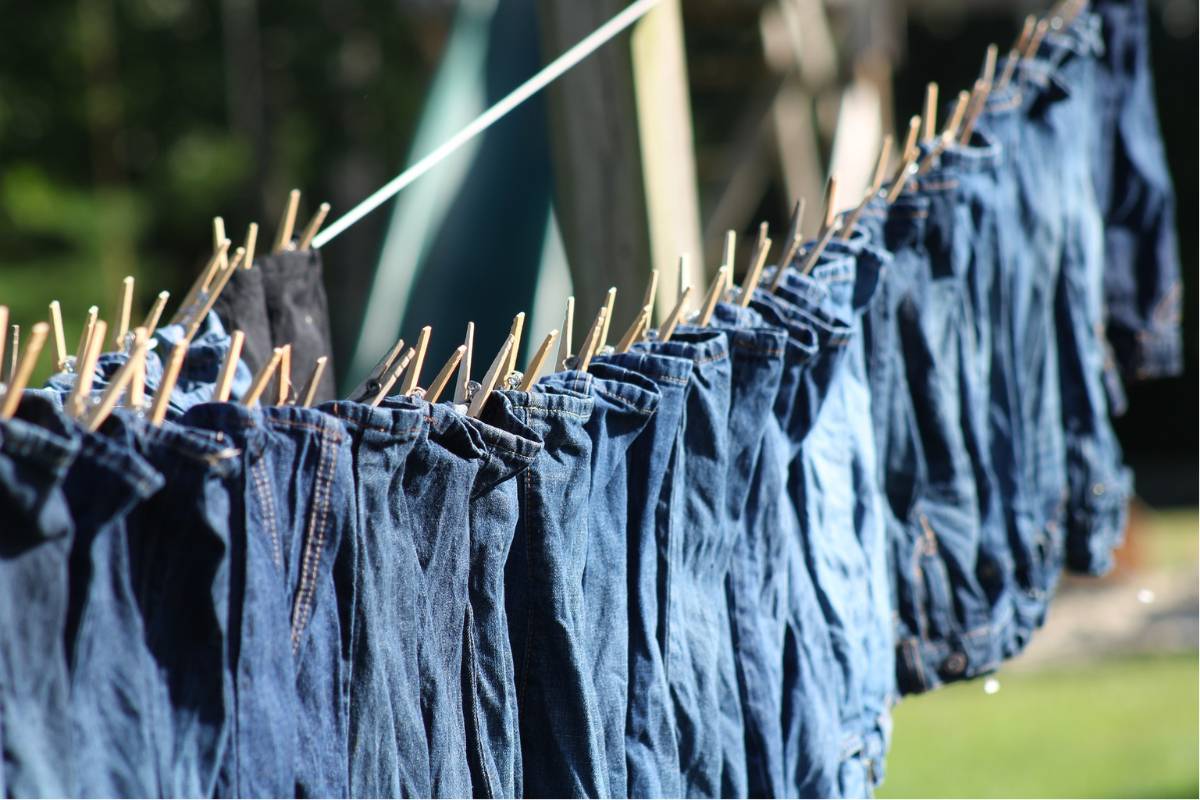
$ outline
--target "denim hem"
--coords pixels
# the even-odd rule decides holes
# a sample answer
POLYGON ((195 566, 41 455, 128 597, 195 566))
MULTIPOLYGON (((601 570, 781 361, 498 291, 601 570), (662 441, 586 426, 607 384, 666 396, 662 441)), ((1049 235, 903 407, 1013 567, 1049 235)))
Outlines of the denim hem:
POLYGON ((595 403, 591 397, 568 390, 559 390, 548 392, 539 390, 541 380, 531 391, 525 392, 513 390, 500 390, 509 398, 513 409, 525 411, 532 416, 551 417, 555 416, 572 417, 585 421, 590 418, 595 403))
POLYGON ((127 485, 133 494, 144 500, 159 490, 164 485, 164 478, 152 465, 134 451, 101 433, 84 432, 81 438, 78 458, 85 458, 111 472, 127 485))
POLYGON ((27 395, 20 402, 16 415, 9 421, 0 420, 0 451, 35 463, 55 475, 64 476, 78 454, 80 443, 73 424, 55 406, 52 401, 43 396, 27 395))
POLYGON ((235 472, 239 466, 237 458, 241 453, 236 447, 232 447, 220 436, 209 438, 182 425, 165 421, 162 426, 156 427, 147 423, 140 426, 138 434, 149 443, 171 451, 176 455, 204 464, 220 477, 227 477, 235 472))
POLYGON ((1011 627, 1011 613, 1006 613, 1003 618, 953 636, 953 642, 942 640, 931 641, 915 636, 896 636, 897 682, 903 694, 922 693, 948 683, 975 678, 993 671, 1000 666, 1004 633, 1011 627))
POLYGON ((584 393, 593 392, 607 399, 627 411, 644 416, 651 416, 657 409, 660 396, 648 378, 614 364, 599 362, 615 372, 612 376, 604 377, 599 374, 571 371, 554 373, 554 379, 562 381, 570 389, 584 393))

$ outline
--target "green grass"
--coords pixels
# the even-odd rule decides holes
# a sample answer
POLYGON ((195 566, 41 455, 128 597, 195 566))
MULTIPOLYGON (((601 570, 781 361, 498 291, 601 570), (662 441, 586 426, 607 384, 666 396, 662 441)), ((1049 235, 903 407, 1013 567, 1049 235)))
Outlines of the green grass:
POLYGON ((906 699, 895 710, 895 735, 885 783, 878 793, 880 797, 1196 797, 1200 788, 1198 773, 1198 657, 1194 654, 1118 660, 1085 667, 998 676, 1002 689, 988 696, 981 681, 949 687, 926 696, 906 699))

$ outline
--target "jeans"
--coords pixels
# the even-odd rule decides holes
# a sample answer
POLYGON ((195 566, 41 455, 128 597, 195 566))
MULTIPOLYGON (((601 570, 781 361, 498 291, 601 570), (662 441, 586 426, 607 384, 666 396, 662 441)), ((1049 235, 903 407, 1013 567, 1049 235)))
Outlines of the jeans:
POLYGON ((729 458, 728 429, 731 375, 727 337, 723 332, 680 325, 669 342, 651 344, 654 353, 692 360, 693 368, 685 403, 682 449, 675 476, 683 492, 676 536, 672 535, 667 561, 669 574, 665 636, 666 672, 674 706, 683 796, 721 796, 725 745, 723 738, 721 699, 722 649, 730 645, 726 603, 713 601, 724 596, 724 583, 734 542, 733 533, 725 523, 725 500, 729 458))
POLYGON ((329 358, 315 393, 315 402, 333 400, 336 395, 329 312, 323 277, 322 260, 319 250, 309 249, 304 251, 292 250, 264 255, 257 261, 254 269, 261 270, 266 316, 270 324, 271 339, 277 347, 290 343, 294 383, 301 387, 315 365, 316 359, 323 356, 329 358))
POLYGON ((46 396, 30 395, 23 397, 14 419, 0 421, 0 512, 5 520, 0 551, 0 638, 8 645, 0 649, 0 789, 6 797, 69 796, 74 791, 71 763, 71 719, 69 703, 69 677, 63 643, 69 596, 68 560, 74 534, 73 521, 63 488, 68 472, 81 447, 76 432, 46 396))
POLYGON ((69 572, 71 586, 65 637, 71 682, 70 703, 74 779, 73 796, 154 796, 160 793, 155 756, 157 734, 153 710, 154 664, 145 642, 145 626, 133 587, 127 518, 136 506, 162 488, 163 478, 119 437, 110 435, 114 426, 122 427, 121 415, 110 417, 108 434, 81 432, 79 454, 64 482, 64 490, 77 531, 71 554, 69 572))
MULTIPOLYGON (((763 764, 767 780, 784 788, 760 793, 764 796, 829 797, 839 795, 842 749, 842 728, 839 713, 844 678, 835 660, 830 633, 804 552, 800 514, 787 486, 794 453, 793 436, 803 437, 805 430, 798 399, 810 365, 819 352, 816 332, 807 317, 787 299, 760 289, 750 303, 767 324, 786 330, 788 339, 780 385, 764 436, 759 462, 758 490, 763 503, 749 506, 758 512, 747 520, 763 562, 760 590, 766 612, 760 621, 765 649, 764 663, 778 664, 779 675, 769 674, 770 688, 757 699, 778 707, 779 730, 777 752, 768 751, 763 764)), ((763 737, 769 742, 777 741, 770 732, 763 737)), ((770 708, 757 715, 768 719, 770 708)))
POLYGON ((1095 128, 1093 119, 1096 57, 1102 48, 1096 17, 1084 11, 1065 32, 1046 36, 1047 64, 1052 70, 1052 92, 1063 97, 1046 114, 1048 148, 1058 155, 1056 171, 1046 176, 1057 183, 1063 221, 1062 266, 1056 296, 1057 329, 1068 485, 1066 524, 1066 564, 1071 570, 1088 574, 1103 574, 1112 567, 1112 553, 1122 540, 1131 480, 1110 422, 1108 399, 1104 384, 1106 356, 1102 335, 1104 246, 1101 212, 1094 192, 1088 132, 1095 128))
POLYGON ((335 567, 335 584, 342 630, 342 654, 348 676, 348 712, 349 795, 355 797, 431 797, 428 742, 421 707, 419 645, 426 633, 421 609, 423 576, 414 538, 415 517, 405 493, 406 463, 418 441, 427 435, 425 416, 416 408, 376 408, 354 402, 336 402, 320 405, 320 410, 340 420, 349 434, 354 486, 352 535, 343 543, 335 567))
POLYGON ((652 380, 605 361, 603 355, 595 360, 590 372, 565 371, 546 376, 543 386, 553 385, 592 397, 592 412, 584 428, 591 439, 591 484, 587 515, 587 554, 583 580, 583 592, 589 659, 604 738, 610 793, 624 794, 628 781, 625 759, 625 721, 628 698, 628 601, 626 575, 627 452, 657 409, 659 394, 652 380))
POLYGON ((682 447, 682 422, 686 389, 693 368, 690 360, 653 353, 651 344, 639 343, 627 353, 606 355, 604 361, 652 379, 659 394, 657 410, 627 451, 626 544, 628 615, 628 691, 624 751, 627 775, 627 787, 610 787, 628 797, 660 798, 681 796, 679 762, 674 721, 674 711, 667 681, 662 643, 670 576, 667 556, 676 518, 678 491, 674 468, 682 447))
POLYGON ((595 401, 589 396, 539 383, 532 392, 503 391, 516 418, 538 435, 545 445, 531 466, 519 476, 519 522, 505 570, 505 601, 518 697, 525 797, 610 797, 603 725, 594 687, 590 659, 583 582, 588 543, 586 526, 581 523, 587 512, 592 444, 586 428, 595 401))
POLYGON ((1175 216, 1175 195, 1162 141, 1149 57, 1148 12, 1146 0, 1097 0, 1091 5, 1100 20, 1105 50, 1097 62, 1095 117, 1098 121, 1092 169, 1093 183, 1105 224, 1104 296, 1107 310, 1106 332, 1122 376, 1128 381, 1181 374, 1184 365, 1180 324, 1182 293, 1175 216))
POLYGON ((509 625, 505 606, 504 577, 519 517, 519 475, 535 461, 543 447, 536 433, 518 419, 507 396, 497 393, 484 407, 479 419, 466 419, 480 434, 486 454, 475 481, 469 505, 471 554, 463 670, 468 747, 475 797, 521 797, 523 793, 521 749, 515 671, 508 637, 509 625))
MULTIPOLYGON (((240 479, 237 452, 215 436, 199 434, 169 422, 156 428, 127 416, 123 429, 128 443, 163 476, 163 488, 136 508, 129 518, 132 577, 145 627, 146 641, 155 663, 153 692, 159 791, 162 796, 211 796, 216 790, 218 775, 231 742, 235 678, 229 658, 231 505, 240 479)), ((118 423, 111 420, 101 432, 118 435, 118 423)))
POLYGON ((740 764, 727 757, 722 790, 725 796, 776 796, 785 793, 782 780, 782 739, 777 698, 781 685, 780 658, 771 626, 782 600, 767 576, 783 560, 782 553, 769 553, 759 523, 759 508, 763 502, 760 459, 768 446, 763 442, 773 421, 772 410, 779 390, 788 338, 783 329, 767 325, 757 311, 719 302, 715 311, 714 326, 725 331, 730 341, 732 371, 729 437, 731 445, 727 506, 728 522, 737 535, 725 587, 731 640, 728 652, 734 658, 734 684, 723 688, 722 698, 736 697, 741 741, 730 752, 742 754, 740 764))

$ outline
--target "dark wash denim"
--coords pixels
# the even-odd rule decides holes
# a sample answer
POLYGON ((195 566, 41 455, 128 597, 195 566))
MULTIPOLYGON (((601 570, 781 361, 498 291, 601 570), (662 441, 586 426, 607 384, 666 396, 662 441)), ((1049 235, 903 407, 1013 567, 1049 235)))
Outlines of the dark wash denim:
MULTIPOLYGON (((261 268, 264 257, 259 257, 251 269, 240 269, 232 276, 214 305, 213 310, 228 331, 241 330, 245 336, 240 359, 251 374, 257 374, 272 356, 274 343, 267 309, 264 282, 264 272, 261 268)), ((303 363, 293 360, 297 368, 303 371, 303 363)))
POLYGON ((865 390, 860 318, 876 295, 884 259, 865 251, 861 240, 855 247, 841 241, 830 246, 809 277, 790 272, 778 293, 809 319, 818 339, 818 353, 801 385, 802 406, 811 419, 790 470, 789 489, 801 510, 802 540, 806 558, 829 629, 836 664, 843 677, 840 702, 841 742, 838 793, 847 797, 868 794, 876 771, 882 773, 882 758, 888 732, 887 707, 889 699, 890 635, 879 616, 888 596, 882 523, 875 482, 875 454, 870 428, 870 404, 865 390))
MULTIPOLYGON (((778 395, 765 433, 759 461, 760 496, 763 500, 750 524, 764 554, 761 594, 767 613, 762 621, 764 647, 769 649, 763 661, 779 665, 779 675, 769 674, 769 687, 756 699, 778 707, 779 731, 777 750, 768 750, 762 761, 767 780, 784 788, 780 791, 761 792, 761 796, 832 797, 839 793, 843 733, 839 713, 844 678, 836 663, 828 626, 804 552, 800 514, 787 488, 795 451, 792 438, 805 434, 798 401, 808 368, 818 353, 817 334, 807 316, 783 297, 758 290, 750 305, 768 324, 787 330, 788 340, 778 395)), ((771 709, 766 709, 759 717, 767 719, 771 709)), ((765 735, 769 747, 777 740, 765 735)))
POLYGON ((1101 211, 1095 196, 1090 163, 1094 103, 1096 58, 1103 48, 1096 17, 1084 11, 1069 29, 1046 37, 1046 62, 1052 70, 1052 85, 1044 91, 1063 96, 1046 115, 1049 149, 1058 155, 1057 170, 1046 177, 1057 182, 1063 218, 1062 267, 1056 298, 1057 327, 1067 464, 1066 564, 1072 571, 1100 575, 1112 568, 1112 553, 1123 537, 1131 479, 1109 419, 1109 406, 1104 381, 1106 366, 1105 342, 1102 338, 1104 247, 1101 211))
MULTIPOLYGON (((301 385, 313 368, 318 357, 325 356, 329 359, 315 395, 316 402, 333 400, 336 395, 329 312, 323 277, 322 259, 319 250, 309 249, 303 251, 291 250, 265 255, 256 261, 254 269, 261 271, 266 314, 270 327, 271 340, 277 347, 290 343, 295 384, 301 385)), ((269 348, 266 354, 269 360, 271 353, 269 348)))
POLYGON ((1016 465, 1011 472, 997 470, 1005 500, 1006 521, 1013 560, 1015 625, 1009 656, 1023 650, 1035 628, 1042 624, 1062 566, 1061 528, 1066 481, 1055 321, 1054 295, 1060 268, 1055 242, 1060 240, 1062 227, 1054 193, 1043 186, 1047 172, 1055 170, 1039 129, 1052 98, 1039 101, 1037 89, 1027 84, 1026 68, 1019 64, 1013 81, 1006 88, 992 92, 978 124, 1001 146, 1000 188, 1012 194, 1012 212, 999 218, 1002 245, 1007 245, 1002 291, 1004 315, 997 323, 1011 347, 1011 409, 1007 431, 994 431, 993 448, 1009 448, 1016 465))
POLYGON ((587 512, 588 546, 583 581, 588 653, 604 737, 610 791, 623 795, 628 782, 625 754, 625 722, 628 700, 628 602, 626 574, 627 451, 658 408, 659 394, 653 380, 607 362, 603 356, 595 358, 590 372, 562 371, 547 376, 544 383, 591 396, 594 404, 585 428, 591 440, 591 485, 587 512))
POLYGON ((1175 194, 1162 141, 1149 56, 1148 7, 1146 0, 1096 0, 1091 6, 1099 18, 1105 47, 1097 65, 1094 118, 1098 121, 1092 171, 1094 187, 1105 221, 1104 290, 1107 314, 1106 332, 1122 376, 1129 381, 1181 374, 1184 365, 1180 323, 1182 292, 1175 215, 1175 194))
POLYGON ((729 437, 731 445, 729 483, 726 496, 729 521, 736 538, 725 586, 731 644, 728 653, 734 658, 733 685, 723 687, 722 698, 736 697, 741 741, 727 752, 741 755, 741 763, 732 763, 727 755, 722 791, 727 796, 765 796, 783 792, 780 720, 777 696, 781 684, 779 650, 769 638, 773 612, 782 607, 782 598, 769 590, 765 573, 775 567, 766 562, 773 557, 783 560, 784 554, 767 552, 758 524, 763 476, 759 466, 781 381, 788 336, 784 329, 767 325, 756 310, 719 302, 714 313, 714 326, 725 331, 729 339, 732 363, 729 437))
POLYGON ((101 430, 108 436, 121 437, 163 476, 163 488, 134 509, 128 518, 133 582, 145 627, 146 641, 155 663, 154 700, 156 759, 160 796, 211 796, 216 790, 219 773, 231 743, 235 677, 229 660, 231 501, 240 483, 240 466, 236 450, 218 437, 199 434, 169 422, 157 428, 118 409, 124 420, 111 419, 101 430))
POLYGON ((897 683, 901 693, 919 692, 992 669, 1000 659, 998 624, 1006 624, 1002 606, 995 610, 996 585, 986 584, 980 570, 988 564, 971 453, 966 442, 964 422, 971 419, 963 404, 970 402, 967 374, 970 366, 969 259, 955 254, 956 227, 969 230, 969 210, 953 202, 954 178, 931 173, 893 208, 884 235, 894 257, 881 307, 887 313, 869 320, 872 393, 888 392, 894 414, 886 431, 878 431, 888 499, 897 631, 897 683), (906 385, 911 409, 896 394, 906 385))
POLYGON ((687 392, 683 425, 684 441, 675 476, 682 490, 678 528, 673 530, 666 564, 669 572, 665 635, 666 674, 674 706, 683 796, 721 796, 724 753, 721 699, 721 650, 729 645, 727 609, 723 601, 724 583, 734 543, 733 533, 725 523, 725 500, 729 453, 728 428, 731 370, 727 338, 723 332, 680 325, 669 342, 654 342, 652 352, 692 360, 693 368, 687 392))
POLYGON ((667 554, 677 515, 677 501, 683 496, 675 480, 675 464, 683 445, 682 422, 686 390, 693 366, 691 360, 653 353, 653 345, 642 342, 626 353, 605 355, 604 361, 652 379, 659 394, 657 409, 627 452, 626 486, 626 558, 628 610, 628 691, 624 748, 628 785, 622 790, 614 786, 614 794, 623 791, 627 797, 663 798, 682 795, 673 708, 665 669, 661 633, 664 629, 669 576, 667 554))
POLYGON ((0 531, 0 638, 8 645, 0 649, 0 791, 7 797, 70 796, 74 790, 71 760, 71 719, 69 707, 69 678, 63 642, 69 595, 68 560, 75 528, 63 488, 69 470, 80 449, 79 434, 44 394, 24 396, 13 419, 0 421, 0 513, 5 521, 0 531))
POLYGON ((486 453, 481 436, 464 415, 449 404, 432 405, 412 398, 395 397, 384 400, 383 408, 418 408, 428 419, 426 434, 418 440, 405 464, 404 487, 414 519, 413 539, 423 576, 421 587, 425 634, 420 643, 421 704, 429 750, 430 784, 432 796, 470 797, 473 790, 464 707, 463 675, 464 641, 467 619, 471 534, 468 515, 463 515, 486 453))
POLYGON ((594 404, 592 397, 539 382, 532 392, 503 391, 515 416, 543 440, 543 449, 530 467, 518 476, 519 520, 505 571, 505 600, 518 700, 525 797, 611 797, 607 783, 608 765, 605 753, 604 728, 592 678, 583 583, 588 544, 585 518, 590 487, 591 441, 586 429, 594 404))
POLYGON ((340 420, 349 434, 354 486, 352 532, 342 544, 335 566, 335 582, 342 633, 343 658, 348 680, 348 713, 349 795, 355 797, 431 797, 428 743, 421 703, 420 643, 425 636, 422 590, 424 579, 415 543, 415 515, 406 492, 406 462, 420 438, 427 435, 426 415, 418 408, 385 408, 350 402, 323 403, 318 409, 340 420))
POLYGON ((80 431, 80 450, 63 486, 77 531, 69 561, 70 592, 65 641, 71 680, 70 711, 75 796, 154 796, 160 791, 155 758, 156 736, 152 694, 154 664, 145 643, 145 629, 132 582, 127 517, 135 507, 162 487, 162 477, 128 446, 107 434, 80 431))
POLYGON ((509 397, 498 393, 484 406, 479 419, 466 419, 480 434, 486 454, 472 489, 469 508, 471 539, 471 556, 463 670, 465 717, 475 797, 521 797, 523 787, 517 695, 504 592, 505 569, 519 520, 518 476, 533 463, 543 447, 536 433, 515 417, 509 397))

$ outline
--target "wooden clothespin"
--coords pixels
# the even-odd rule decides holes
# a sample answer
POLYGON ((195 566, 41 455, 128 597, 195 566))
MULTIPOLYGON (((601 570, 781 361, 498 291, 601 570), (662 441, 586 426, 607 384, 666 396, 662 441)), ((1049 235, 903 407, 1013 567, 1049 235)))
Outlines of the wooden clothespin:
POLYGON ((431 404, 435 404, 450 381, 467 350, 466 345, 461 345, 456 348, 430 385, 423 398, 431 404))
POLYGON ((282 347, 275 347, 272 356, 255 377, 248 392, 242 400, 242 404, 246 407, 252 407, 258 404, 260 398, 269 384, 283 357, 283 351, 282 347))
POLYGON ((231 336, 230 347, 218 375, 214 393, 214 402, 227 402, 230 397, 233 381, 240 358, 245 336, 242 330, 234 330, 231 336))
POLYGON ((568 296, 566 303, 566 309, 563 327, 562 328, 562 337, 559 342, 556 366, 561 369, 571 355, 574 308, 575 300, 573 296, 568 296))
POLYGON ((314 401, 318 387, 328 360, 328 356, 321 356, 316 359, 314 368, 303 388, 299 394, 299 400, 298 402, 301 407, 311 407, 314 401))
POLYGON ((971 93, 963 91, 958 94, 953 110, 941 135, 936 139, 933 147, 923 160, 917 171, 917 175, 925 175, 931 170, 945 148, 954 142, 970 99, 971 93))
POLYGON ((801 273, 806 276, 811 272, 820 256, 839 228, 836 217, 837 187, 837 177, 832 175, 828 179, 825 195, 825 215, 823 220, 821 237, 815 245, 806 253, 804 262, 801 267, 801 273))
POLYGON ((299 189, 292 189, 289 194, 278 230, 273 252, 278 253, 290 249, 301 193, 299 189))
POLYGON ((1036 26, 1036 17, 1032 14, 1025 17, 1022 29, 1016 41, 1009 52, 1005 66, 1000 78, 997 83, 997 88, 1002 89, 1010 83, 1015 73, 1015 69, 1023 51, 1033 33, 1036 26))
POLYGON ((731 268, 723 264, 718 270, 709 288, 699 314, 695 323, 697 327, 703 327, 708 325, 716 306, 724 292, 731 268))
POLYGON ((173 347, 150 411, 150 423, 157 427, 161 426, 166 416, 171 395, 176 384, 185 358, 188 351, 188 343, 184 340, 179 340, 173 347))
POLYGON ((119 349, 123 349, 125 345, 125 340, 129 331, 134 287, 134 277, 126 276, 122 282, 122 290, 117 329, 114 344, 119 349))
POLYGON ((291 344, 286 344, 281 347, 282 354, 277 372, 277 397, 275 405, 280 406, 286 405, 290 396, 291 384, 291 344))
POLYGON ((206 299, 198 312, 188 325, 185 337, 189 342, 196 334, 227 284, 245 258, 247 253, 244 247, 237 250, 234 258, 223 271, 219 273, 209 291, 206 299))
POLYGON ((83 423, 86 429, 93 432, 97 430, 107 418, 139 370, 143 368, 143 363, 149 347, 149 338, 138 328, 130 355, 126 361, 118 370, 103 394, 98 405, 91 409, 83 423))
POLYGON ((650 322, 651 306, 645 305, 641 310, 614 348, 616 353, 627 353, 634 343, 642 338, 649 327, 650 322))
POLYGON ((596 352, 598 352, 605 346, 613 312, 617 291, 615 287, 611 287, 606 294, 604 307, 606 311, 603 322, 596 345, 596 352))
POLYGON ((512 372, 516 369, 516 362, 518 355, 525 317, 525 312, 519 312, 514 318, 510 331, 514 343, 509 352, 508 362, 504 365, 501 377, 502 381, 512 372))
POLYGON ((20 353, 20 326, 14 323, 11 327, 10 362, 7 383, 12 383, 17 373, 20 353))
POLYGON ((669 341, 673 333, 684 313, 684 309, 692 291, 692 287, 685 286, 679 297, 675 306, 660 326, 658 333, 658 337, 659 341, 665 342, 669 341))
POLYGON ((98 318, 98 306, 91 306, 88 310, 78 346, 76 352, 76 363, 78 364, 84 355, 98 318))
POLYGON ((801 228, 803 218, 806 206, 805 198, 800 198, 794 206, 789 226, 788 242, 783 256, 778 263, 772 280, 768 288, 772 292, 776 291, 781 284, 787 270, 802 247, 804 237, 801 228))
POLYGON ((552 347, 559 334, 558 329, 551 331, 543 340, 531 360, 519 386, 519 391, 526 392, 530 391, 537 381, 546 362, 552 347))
POLYGON ((6 388, 2 405, 0 405, 0 419, 11 419, 17 410, 22 394, 31 376, 41 351, 49 334, 49 324, 40 321, 33 326, 25 351, 19 359, 6 388))
POLYGON ((313 241, 320 229, 331 207, 329 203, 321 203, 316 212, 303 231, 296 249, 302 251, 309 250, 313 241))
MULTIPOLYGON (((226 235, 223 217, 217 216, 213 218, 213 241, 214 253, 218 253, 219 248, 222 242, 227 238, 226 235)), ((224 269, 227 265, 227 257, 225 252, 219 252, 219 269, 224 269)))
POLYGON ((976 82, 967 114, 963 123, 959 139, 961 145, 969 144, 975 125, 985 106, 993 86, 998 55, 998 47, 994 44, 990 44, 986 51, 984 68, 980 79, 976 82))
POLYGON ((374 367, 349 396, 356 400, 360 400, 373 390, 373 388, 383 381, 391 365, 403 350, 405 343, 404 338, 399 338, 393 346, 374 367))
POLYGON ((412 359, 415 353, 415 348, 410 347, 396 363, 370 402, 371 407, 377 407, 390 392, 393 387, 412 359))
POLYGON ((1044 19, 1036 23, 1033 34, 1030 37, 1022 54, 1023 60, 1030 60, 1035 58, 1043 40, 1049 29, 1049 21, 1044 19))
MULTIPOLYGON (((127 407, 139 411, 143 409, 145 392, 145 363, 144 358, 137 362, 133 369, 128 389, 128 399, 126 403, 127 407)), ((135 343, 144 340, 149 341, 149 337, 143 328, 139 327, 134 329, 132 338, 135 343)))
POLYGON ((514 338, 510 333, 506 338, 505 343, 494 359, 484 376, 479 389, 473 397, 467 410, 467 416, 478 419, 501 377, 502 370, 508 365, 510 351, 514 348, 514 338))
POLYGON ((415 350, 414 359, 399 393, 410 396, 418 387, 418 383, 425 359, 431 332, 431 326, 425 326, 420 330, 415 350))
POLYGON ((722 265, 728 267, 730 273, 732 273, 735 261, 736 253, 736 243, 737 239, 736 232, 732 230, 728 230, 725 235, 722 265))
POLYGON ((759 240, 750 270, 743 282, 739 305, 744 308, 748 306, 761 280, 762 274, 772 241, 768 236, 759 240))
POLYGON ((248 270, 253 266, 253 261, 256 253, 256 249, 258 229, 258 223, 249 223, 245 244, 246 255, 243 261, 242 268, 248 270))
POLYGON ((580 346, 580 350, 577 356, 577 362, 576 369, 582 372, 586 372, 591 360, 598 350, 600 333, 607 317, 607 306, 602 306, 584 338, 580 346))
POLYGON ((77 420, 82 420, 85 416, 94 380, 94 373, 97 360, 103 348, 103 343, 107 333, 107 323, 102 320, 96 320, 93 333, 76 357, 76 378, 65 404, 65 408, 68 414, 77 420))
POLYGON ((474 329, 474 322, 468 322, 464 344, 466 349, 460 362, 453 398, 454 405, 466 403, 469 396, 470 375, 472 366, 474 329))
POLYGON ((49 309, 55 356, 55 371, 64 371, 69 365, 60 305, 58 300, 52 300, 49 305, 49 309))
POLYGON ((871 182, 865 191, 863 199, 843 225, 842 238, 849 239, 868 204, 878 193, 882 187, 883 179, 889 164, 892 141, 892 135, 887 133, 884 137, 871 182))
POLYGON ((210 258, 205 267, 190 288, 171 320, 172 324, 187 325, 195 305, 203 292, 207 291, 213 279, 220 271, 222 261, 232 243, 229 239, 225 239, 210 258))
POLYGON ((659 276, 659 271, 653 268, 650 273, 648 285, 643 300, 643 306, 653 306, 655 302, 659 276))
POLYGON ((157 328, 166 304, 169 299, 170 293, 164 290, 158 294, 154 303, 148 313, 141 326, 145 328, 152 335, 157 328))
POLYGON ((936 134, 936 122, 938 95, 939 91, 937 82, 928 82, 924 100, 923 126, 922 138, 926 140, 933 139, 936 134))

